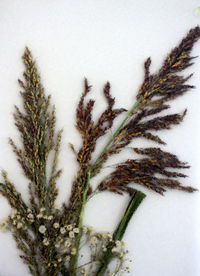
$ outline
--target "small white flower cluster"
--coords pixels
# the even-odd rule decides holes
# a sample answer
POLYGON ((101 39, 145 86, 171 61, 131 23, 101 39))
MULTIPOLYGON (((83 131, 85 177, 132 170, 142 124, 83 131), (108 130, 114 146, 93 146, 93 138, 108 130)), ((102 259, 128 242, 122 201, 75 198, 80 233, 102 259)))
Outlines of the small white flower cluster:
POLYGON ((128 252, 129 251, 124 249, 125 243, 124 241, 115 241, 115 245, 112 249, 112 253, 115 253, 117 256, 118 257, 121 259, 123 259, 128 252))
POLYGON ((77 251, 75 245, 75 238, 76 236, 79 232, 79 228, 75 227, 75 225, 69 224, 70 225, 65 225, 60 227, 59 223, 55 222, 53 225, 53 226, 55 229, 59 229, 60 234, 57 238, 55 245, 56 248, 58 253, 64 256, 65 256, 65 261, 68 262, 70 261, 71 257, 77 254, 77 251))
POLYGON ((9 229, 9 223, 8 225, 9 221, 9 218, 5 218, 5 220, 4 218, 0 224, 0 231, 3 232, 7 232, 9 229))
POLYGON ((28 229, 27 228, 26 218, 21 216, 21 215, 16 209, 12 209, 11 211, 11 215, 9 217, 10 223, 11 221, 12 226, 20 230, 20 229, 24 230, 28 229))
POLYGON ((88 266, 87 263, 82 265, 80 270, 79 273, 84 276, 94 275, 95 272, 100 263, 101 263, 105 253, 109 250, 113 253, 114 259, 113 257, 114 264, 114 266, 112 262, 112 269, 108 268, 105 275, 113 276, 114 275, 119 275, 115 273, 124 271, 128 272, 128 266, 124 267, 124 262, 125 264, 126 259, 125 257, 128 252, 124 247, 125 247, 125 242, 123 241, 118 241, 120 240, 115 241, 112 234, 110 233, 99 233, 95 231, 93 227, 88 226, 84 226, 82 229, 83 235, 82 239, 85 239, 85 243, 83 242, 90 250, 90 260, 93 260, 91 265, 88 266))
POLYGON ((45 215, 46 209, 47 208, 44 207, 40 208, 40 211, 36 216, 37 219, 49 220, 49 221, 53 220, 53 215, 48 215, 50 216, 45 215))

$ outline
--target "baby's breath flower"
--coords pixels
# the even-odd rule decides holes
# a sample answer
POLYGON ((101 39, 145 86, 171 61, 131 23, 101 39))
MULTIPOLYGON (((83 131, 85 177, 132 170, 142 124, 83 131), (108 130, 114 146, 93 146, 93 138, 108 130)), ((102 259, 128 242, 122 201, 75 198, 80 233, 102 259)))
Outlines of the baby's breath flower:
POLYGON ((71 246, 71 242, 68 240, 66 240, 64 244, 65 247, 70 247, 71 246))
POLYGON ((43 217, 43 215, 42 214, 38 214, 36 217, 39 219, 43 217))
POLYGON ((123 241, 121 241, 121 246, 126 246, 126 243, 123 241))
POLYGON ((121 245, 122 247, 122 242, 118 240, 115 242, 116 246, 120 247, 121 245))
POLYGON ((61 262, 62 260, 62 258, 60 258, 59 257, 58 262, 61 262))
POLYGON ((71 257, 69 255, 65 257, 65 259, 66 261, 70 261, 71 257))
POLYGON ((39 228, 39 232, 43 234, 46 232, 46 227, 43 225, 42 224, 39 228))
POLYGON ((60 228, 60 233, 63 234, 65 234, 66 233, 66 229, 63 227, 60 228))
POLYGON ((91 226, 89 226, 87 227, 88 231, 94 231, 94 228, 91 226))
POLYGON ((4 219, 0 225, 0 231, 2 232, 6 232, 8 229, 8 222, 7 224, 8 220, 7 218, 5 219, 4 219))
POLYGON ((58 248, 61 246, 61 243, 59 242, 55 244, 55 247, 58 248))
POLYGON ((17 214, 17 210, 16 209, 12 209, 11 212, 11 218, 14 218, 17 214))
POLYGON ((72 248, 71 253, 71 255, 76 255, 76 248, 72 248))
POLYGON ((112 250, 113 253, 118 253, 119 252, 117 247, 113 247, 112 250))
POLYGON ((56 221, 53 225, 53 226, 55 229, 59 228, 59 223, 57 222, 56 221))
POLYGON ((40 213, 44 212, 45 210, 45 208, 43 207, 41 208, 40 209, 40 213))
POLYGON ((95 231, 91 231, 90 234, 91 237, 96 235, 96 232, 95 231))
POLYGON ((88 230, 86 226, 84 226, 82 230, 83 230, 83 233, 87 233, 88 230))
POLYGON ((30 219, 33 219, 34 218, 33 214, 30 213, 26 216, 30 219))
POLYGON ((21 227, 24 225, 20 222, 18 222, 17 225, 17 229, 23 228, 21 227))
POLYGON ((51 214, 49 217, 48 215, 48 220, 52 220, 53 218, 53 216, 51 214))
POLYGON ((29 207, 27 210, 28 213, 31 213, 32 211, 29 207))
POLYGON ((72 238, 76 237, 75 236, 74 232, 72 231, 69 232, 69 237, 72 238))
POLYGON ((92 245, 96 245, 98 243, 98 239, 94 236, 92 238, 91 236, 90 243, 92 245))
POLYGON ((73 231, 75 233, 79 233, 79 228, 74 228, 73 231))
POLYGON ((43 243, 46 247, 47 246, 49 245, 49 241, 46 237, 43 241, 43 243))
POLYGON ((66 228, 68 231, 72 230, 73 226, 70 224, 66 226, 66 228))
POLYGON ((108 234, 106 233, 102 233, 101 235, 103 239, 107 239, 108 238, 108 234))

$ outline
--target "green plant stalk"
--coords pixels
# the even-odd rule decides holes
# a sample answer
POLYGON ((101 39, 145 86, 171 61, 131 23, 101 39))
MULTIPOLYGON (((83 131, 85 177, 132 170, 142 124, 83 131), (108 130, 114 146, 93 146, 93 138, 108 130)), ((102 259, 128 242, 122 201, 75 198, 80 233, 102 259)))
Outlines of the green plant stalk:
MULTIPOLYGON (((145 194, 139 191, 136 191, 132 197, 128 205, 122 218, 113 235, 113 240, 116 241, 118 240, 121 241, 127 228, 130 221, 133 215, 134 214, 141 203, 146 196, 145 194)), ((94 275, 97 276, 103 276, 106 271, 109 264, 112 260, 114 258, 114 254, 112 252, 112 248, 116 245, 112 243, 109 247, 107 251, 104 255, 102 259, 102 263, 98 269, 96 274, 94 275)))
POLYGON ((87 178, 84 191, 83 192, 82 202, 80 211, 78 227, 79 228, 79 232, 76 239, 75 245, 76 251, 76 255, 73 257, 72 262, 72 270, 70 276, 76 276, 76 273, 78 265, 79 251, 82 234, 83 219, 85 207, 87 202, 88 192, 88 191, 90 184, 90 171, 88 171, 87 174, 87 178))

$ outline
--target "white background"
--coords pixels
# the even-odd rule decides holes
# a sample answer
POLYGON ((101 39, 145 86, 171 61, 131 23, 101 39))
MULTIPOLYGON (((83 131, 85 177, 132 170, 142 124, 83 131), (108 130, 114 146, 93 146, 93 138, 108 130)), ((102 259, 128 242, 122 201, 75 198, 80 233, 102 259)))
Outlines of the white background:
MULTIPOLYGON (((75 121, 75 107, 79 99, 82 89, 83 77, 87 77, 94 87, 91 96, 97 99, 96 106, 96 117, 104 106, 101 91, 105 81, 110 80, 112 87, 112 92, 116 97, 116 106, 129 108, 134 100, 137 89, 141 83, 143 76, 142 64, 147 57, 151 55, 153 61, 152 71, 157 70, 161 65, 163 59, 168 51, 176 45, 189 29, 200 23, 200 17, 194 15, 194 11, 200 3, 194 0, 79 0, 27 0, 0 0, 0 151, 0 167, 8 170, 10 177, 27 199, 27 182, 23 175, 7 142, 7 137, 12 136, 17 142, 19 137, 13 123, 12 113, 14 104, 21 105, 17 79, 22 76, 23 66, 20 58, 26 45, 30 47, 41 71, 42 79, 46 92, 52 94, 53 101, 57 108, 58 128, 64 127, 64 137, 63 141, 60 166, 65 170, 59 182, 61 193, 58 201, 66 200, 69 195, 71 182, 76 173, 75 159, 68 147, 68 142, 73 142, 78 149, 81 140, 74 127, 75 121)), ((146 193, 147 197, 132 220, 124 238, 128 243, 131 257, 133 260, 131 276, 200 276, 200 234, 199 230, 200 224, 200 193, 191 194, 175 191, 170 191, 163 197, 141 188, 146 193)), ((182 182, 199 188, 200 148, 199 144, 200 136, 200 126, 199 122, 200 110, 200 58, 196 58, 194 65, 187 72, 196 72, 191 81, 197 88, 175 102, 172 106, 173 111, 182 112, 186 106, 189 110, 187 116, 181 125, 175 127, 170 131, 163 131, 160 135, 168 144, 165 149, 174 152, 183 160, 188 161, 192 166, 188 173, 189 177, 182 182)), ((86 212, 85 223, 93 225, 99 230, 113 231, 126 205, 129 196, 122 197, 108 193, 102 193, 89 203, 86 212)), ((25 276, 29 275, 27 268, 22 264, 10 234, 0 234, 0 276, 25 276)), ((0 198, 0 217, 3 218, 10 212, 6 199, 0 198)), ((131 154, 127 151, 122 157, 118 156, 108 164, 115 163, 131 154)), ((193 55, 200 55, 200 42, 195 45, 193 55)), ((139 140, 133 145, 153 145, 139 140)), ((94 179, 94 186, 100 180, 94 179)), ((103 139, 98 148, 103 144, 103 139)))

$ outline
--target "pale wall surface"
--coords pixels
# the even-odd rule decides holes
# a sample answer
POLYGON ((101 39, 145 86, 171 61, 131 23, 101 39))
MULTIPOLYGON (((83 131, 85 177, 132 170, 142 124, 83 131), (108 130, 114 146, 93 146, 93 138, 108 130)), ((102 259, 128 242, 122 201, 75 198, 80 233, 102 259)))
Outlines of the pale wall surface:
MULTIPOLYGON (((8 135, 16 139, 18 134, 13 124, 12 113, 14 104, 20 105, 19 87, 16 80, 21 76, 23 69, 20 57, 26 44, 30 47, 38 63, 47 93, 51 93, 57 108, 58 126, 64 128, 63 150, 61 156, 61 165, 64 169, 64 173, 59 183, 61 191, 60 201, 66 198, 69 193, 70 183, 76 172, 75 158, 67 147, 68 142, 73 142, 77 148, 80 144, 80 139, 74 127, 75 122, 74 118, 75 108, 81 93, 83 76, 87 76, 94 87, 92 96, 96 98, 97 115, 102 109, 104 104, 100 92, 105 81, 110 80, 112 85, 112 90, 118 106, 130 107, 143 76, 142 65, 147 56, 151 56, 153 61, 152 70, 157 70, 166 54, 170 49, 176 45, 189 29, 200 23, 200 18, 194 15, 194 9, 200 5, 199 1, 181 0, 86 0, 82 1, 78 0, 0 0, 0 92, 0 167, 8 170, 10 177, 17 185, 20 191, 26 193, 26 187, 27 183, 22 174, 7 141, 8 135)), ((200 252, 200 193, 190 195, 175 191, 169 191, 164 198, 160 196, 140 188, 147 193, 147 197, 135 216, 128 229, 125 238, 129 244, 130 254, 134 259, 131 275, 138 276, 200 276, 200 264, 199 260, 200 252)), ((195 65, 187 71, 195 73, 191 82, 198 88, 179 100, 173 105, 173 111, 183 111, 186 106, 189 110, 187 116, 182 124, 171 131, 163 131, 161 135, 168 144, 165 149, 173 152, 183 159, 188 161, 193 167, 188 171, 189 178, 185 179, 184 183, 200 187, 200 148, 199 144, 200 136, 200 58, 198 58, 195 65)), ((85 223, 94 225, 99 230, 113 230, 125 206, 127 198, 105 193, 89 203, 85 223)), ((19 258, 14 242, 9 234, 0 234, 0 276, 29 276, 28 271, 19 258)), ((6 201, 0 197, 0 217, 2 218, 10 211, 6 201)), ((193 55, 200 55, 200 41, 194 48, 193 55)), ((135 145, 153 145, 138 140, 135 145)), ((128 151, 121 159, 131 155, 128 151)), ((119 155, 115 160, 109 161, 114 163, 118 161, 119 155)))

